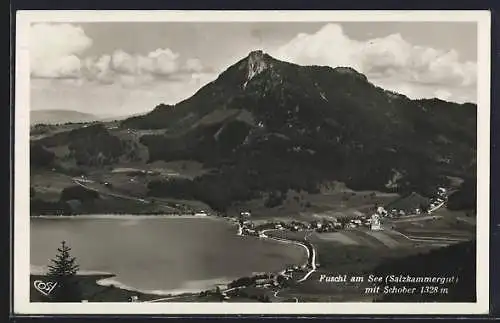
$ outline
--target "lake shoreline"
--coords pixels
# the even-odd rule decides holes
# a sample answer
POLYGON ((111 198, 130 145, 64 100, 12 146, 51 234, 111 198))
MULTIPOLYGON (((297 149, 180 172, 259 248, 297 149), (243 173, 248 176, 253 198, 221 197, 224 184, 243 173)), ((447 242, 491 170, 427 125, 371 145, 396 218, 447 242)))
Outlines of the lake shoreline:
MULTIPOLYGON (((209 279, 205 281, 212 281, 212 288, 199 288, 185 289, 181 288, 168 290, 148 290, 132 287, 114 279, 117 275, 113 273, 81 270, 76 276, 88 278, 93 276, 95 285, 103 287, 113 288, 118 290, 125 294, 138 293, 142 297, 150 298, 155 297, 162 297, 193 296, 199 295, 202 292, 213 289, 217 286, 225 286, 241 277, 233 279, 209 279)), ((52 220, 59 219, 131 219, 181 218, 202 218, 214 220, 222 220, 237 228, 235 236, 246 237, 242 232, 242 228, 236 218, 205 215, 146 215, 105 214, 101 215, 88 215, 36 216, 30 218, 48 219, 52 220)), ((278 243, 290 244, 302 247, 306 249, 306 259, 305 264, 309 264, 310 254, 309 250, 303 242, 289 239, 279 239, 265 235, 262 238, 254 237, 256 239, 262 239, 271 240, 278 243)), ((30 271, 30 276, 44 276, 42 272, 34 273, 30 271)), ((185 284, 195 283, 200 281, 187 281, 185 284)), ((279 273, 285 271, 283 269, 272 273, 279 273)), ((260 274, 255 272, 250 275, 260 274)))

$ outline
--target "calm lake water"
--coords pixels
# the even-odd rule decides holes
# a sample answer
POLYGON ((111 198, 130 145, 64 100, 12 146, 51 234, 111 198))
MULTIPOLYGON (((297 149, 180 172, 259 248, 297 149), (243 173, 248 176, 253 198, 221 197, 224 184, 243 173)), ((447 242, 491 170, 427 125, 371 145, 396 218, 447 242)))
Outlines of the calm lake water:
POLYGON ((50 259, 54 257, 61 241, 65 240, 72 249, 72 253, 77 259, 81 269, 87 271, 99 271, 117 274, 112 279, 115 284, 130 287, 144 291, 167 292, 194 291, 212 287, 218 283, 249 275, 255 272, 278 271, 291 264, 303 264, 307 258, 305 248, 292 244, 286 244, 271 240, 237 236, 235 227, 223 220, 212 218, 149 217, 125 218, 73 218, 31 218, 31 265, 35 267, 48 265, 50 259))

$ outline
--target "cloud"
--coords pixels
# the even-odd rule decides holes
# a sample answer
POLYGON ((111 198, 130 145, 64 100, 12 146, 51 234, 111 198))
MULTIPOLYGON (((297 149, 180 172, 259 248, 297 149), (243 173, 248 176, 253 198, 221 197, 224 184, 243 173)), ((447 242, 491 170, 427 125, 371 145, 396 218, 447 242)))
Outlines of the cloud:
POLYGON ((31 75, 35 77, 50 78, 74 78, 79 76, 81 67, 80 54, 92 45, 92 41, 85 33, 81 27, 68 24, 53 24, 39 23, 31 26, 30 33, 30 59, 31 75))
POLYGON ((215 78, 213 72, 204 66, 199 59, 192 57, 184 57, 168 48, 158 48, 148 52, 132 54, 120 49, 97 56, 87 56, 86 52, 93 44, 92 39, 87 36, 81 27, 68 24, 36 24, 31 26, 30 42, 31 96, 31 108, 35 110, 50 107, 54 109, 69 109, 97 114, 103 113, 117 115, 137 113, 150 109, 160 103, 174 104, 190 96, 202 86, 215 78))
POLYGON ((204 69, 200 60, 198 59, 188 59, 186 62, 186 66, 185 64, 186 69, 195 72, 202 72, 204 69))
POLYGON ((117 50, 108 55, 103 55, 99 57, 86 57, 82 69, 82 73, 87 79, 107 84, 116 82, 126 86, 131 86, 135 84, 142 84, 157 80, 169 80, 174 81, 187 80, 199 74, 205 74, 210 73, 209 69, 205 68, 199 59, 193 58, 181 59, 180 55, 167 48, 159 48, 145 55, 137 54, 133 55, 121 50, 117 50))
POLYGON ((43 23, 31 25, 30 53, 31 75, 35 78, 79 78, 90 81, 95 81, 106 84, 118 83, 124 86, 132 86, 149 82, 159 79, 169 79, 177 81, 186 79, 190 80, 193 75, 211 73, 209 69, 205 68, 199 59, 193 58, 182 59, 179 54, 168 48, 159 48, 145 54, 130 54, 120 49, 113 52, 96 57, 83 57, 83 52, 92 46, 92 40, 85 33, 81 27, 69 24, 48 24, 43 23))
POLYGON ((408 96, 413 90, 406 85, 413 84, 432 85, 444 87, 472 87, 476 85, 477 71, 477 64, 473 62, 462 62, 455 50, 445 51, 427 47, 413 45, 407 41, 399 34, 394 34, 381 38, 375 38, 365 41, 360 41, 349 38, 343 31, 341 26, 336 24, 327 24, 315 33, 311 34, 300 34, 287 43, 271 53, 278 58, 304 65, 350 66, 367 75, 370 80, 376 84, 388 79, 395 84, 399 81, 406 84, 400 86, 406 88, 408 96))

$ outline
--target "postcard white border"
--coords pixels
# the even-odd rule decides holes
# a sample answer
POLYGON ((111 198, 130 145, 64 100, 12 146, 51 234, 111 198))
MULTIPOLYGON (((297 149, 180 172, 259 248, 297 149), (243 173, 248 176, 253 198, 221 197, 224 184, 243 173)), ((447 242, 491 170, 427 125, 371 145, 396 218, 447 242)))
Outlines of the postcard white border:
POLYGON ((15 180, 14 187, 14 270, 13 275, 14 313, 19 314, 307 314, 487 314, 489 309, 489 211, 490 131, 490 11, 485 11, 18 11, 16 15, 16 89, 14 167, 15 180), (29 27, 32 22, 165 22, 169 21, 228 22, 314 21, 325 22, 343 22, 352 21, 473 22, 477 23, 478 41, 478 128, 477 145, 478 149, 477 164, 478 180, 477 203, 477 303, 296 303, 292 305, 284 303, 83 303, 79 304, 59 303, 30 303, 29 298, 29 254, 30 250, 29 221, 29 120, 30 86, 29 49, 29 27))

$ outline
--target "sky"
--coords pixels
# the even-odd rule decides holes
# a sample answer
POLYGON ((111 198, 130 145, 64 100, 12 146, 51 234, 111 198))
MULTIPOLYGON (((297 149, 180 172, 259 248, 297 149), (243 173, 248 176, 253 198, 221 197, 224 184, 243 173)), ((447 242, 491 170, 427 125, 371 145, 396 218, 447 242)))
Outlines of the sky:
POLYGON ((349 66, 366 75, 371 83, 404 94, 411 98, 427 98, 434 97, 457 102, 476 102, 477 90, 477 24, 470 22, 326 22, 225 22, 102 22, 61 24, 41 23, 32 24, 30 31, 30 98, 32 110, 60 109, 73 110, 104 116, 123 116, 148 112, 160 103, 173 104, 189 97, 205 84, 215 79, 219 74, 253 50, 261 49, 275 58, 303 65, 349 66))

